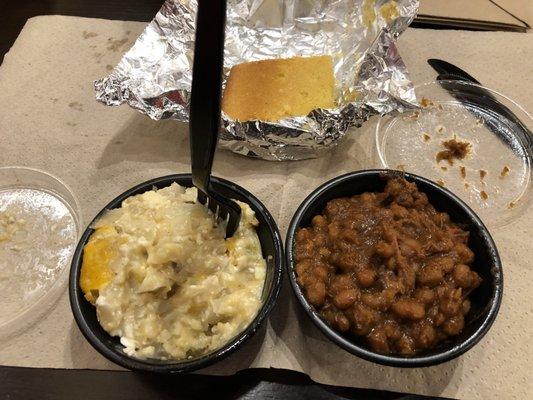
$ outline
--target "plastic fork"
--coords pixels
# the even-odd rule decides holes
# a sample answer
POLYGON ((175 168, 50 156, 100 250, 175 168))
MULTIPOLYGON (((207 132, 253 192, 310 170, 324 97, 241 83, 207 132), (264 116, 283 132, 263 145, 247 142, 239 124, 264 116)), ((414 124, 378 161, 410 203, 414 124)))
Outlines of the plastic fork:
POLYGON ((191 151, 192 183, 198 189, 198 201, 210 209, 219 223, 225 223, 226 229, 226 237, 231 237, 235 232, 240 221, 241 209, 237 203, 216 192, 211 185, 210 179, 212 166, 217 143, 221 114, 221 90, 224 48, 226 9, 226 0, 198 0, 193 75, 190 108, 190 122, 189 127, 191 151))

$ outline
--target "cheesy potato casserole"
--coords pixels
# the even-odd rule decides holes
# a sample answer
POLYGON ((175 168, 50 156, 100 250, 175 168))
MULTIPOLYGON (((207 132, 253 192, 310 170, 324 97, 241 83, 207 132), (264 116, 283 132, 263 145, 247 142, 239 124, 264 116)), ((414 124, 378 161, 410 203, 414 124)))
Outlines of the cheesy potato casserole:
POLYGON ((186 359, 209 353, 221 347, 247 327, 255 316, 261 304, 261 295, 265 279, 266 263, 262 256, 261 247, 255 228, 258 223, 252 210, 246 203, 238 202, 242 210, 241 222, 234 236, 226 240, 224 226, 216 225, 213 217, 204 206, 196 202, 196 188, 183 188, 175 183, 166 188, 147 192, 126 199, 120 208, 109 211, 94 225, 95 230, 85 247, 80 279, 80 285, 87 299, 96 306, 98 319, 101 325, 110 335, 119 337, 126 353, 137 358, 186 359))

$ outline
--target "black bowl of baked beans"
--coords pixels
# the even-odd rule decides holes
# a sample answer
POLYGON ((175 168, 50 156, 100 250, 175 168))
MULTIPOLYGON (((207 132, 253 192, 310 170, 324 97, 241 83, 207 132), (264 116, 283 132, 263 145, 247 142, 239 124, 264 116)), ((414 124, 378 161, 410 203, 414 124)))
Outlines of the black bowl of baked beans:
POLYGON ((459 356, 474 346, 488 331, 496 317, 502 299, 503 277, 501 261, 493 239, 480 218, 458 197, 443 187, 422 177, 398 171, 384 170, 368 170, 350 173, 330 180, 311 193, 298 208, 289 226, 286 242, 287 268, 293 290, 308 316, 327 337, 342 348, 359 357, 380 364, 399 367, 421 367, 439 364, 459 356))

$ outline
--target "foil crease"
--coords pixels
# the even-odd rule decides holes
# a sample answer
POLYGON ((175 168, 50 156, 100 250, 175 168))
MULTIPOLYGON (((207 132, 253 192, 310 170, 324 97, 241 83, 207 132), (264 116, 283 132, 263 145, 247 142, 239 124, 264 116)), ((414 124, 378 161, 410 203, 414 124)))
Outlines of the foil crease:
MULTIPOLYGON (((226 78, 233 65, 256 60, 299 56, 332 55, 336 82, 336 109, 314 109, 309 115, 284 119, 274 123, 262 121, 237 122, 224 113, 219 145, 240 154, 271 160, 294 160, 315 157, 337 145, 352 127, 358 127, 372 115, 401 111, 416 106, 415 93, 406 68, 395 46, 395 41, 413 19, 418 9, 418 0, 228 0, 224 72, 226 78)), ((96 99, 104 104, 114 106, 125 103, 156 120, 170 118, 184 122, 188 121, 194 47, 196 0, 167 0, 154 18, 109 76, 95 82, 96 99)))

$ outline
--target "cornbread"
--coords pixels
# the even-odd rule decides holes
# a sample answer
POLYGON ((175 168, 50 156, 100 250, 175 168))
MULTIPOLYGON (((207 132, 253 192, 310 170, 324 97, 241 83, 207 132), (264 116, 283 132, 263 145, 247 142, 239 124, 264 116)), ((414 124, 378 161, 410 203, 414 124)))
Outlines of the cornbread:
POLYGON ((149 191, 126 199, 120 208, 110 211, 94 225, 95 231, 85 247, 80 284, 87 298, 95 304, 99 323, 111 336, 118 336, 125 347, 124 352, 138 358, 172 359, 176 360, 196 357, 217 350, 246 328, 251 322, 260 308, 266 268, 255 227, 258 223, 252 210, 247 204, 239 202, 242 212, 240 224, 234 236, 226 240, 224 226, 214 224, 214 219, 204 206, 196 202, 196 189, 173 184, 167 188, 149 191))
POLYGON ((316 57, 266 60, 235 65, 230 72, 223 98, 222 108, 231 118, 241 121, 259 120, 268 121, 276 121, 288 117, 306 115, 313 110, 319 108, 334 108, 334 85, 333 64, 331 56, 318 56, 316 57))

